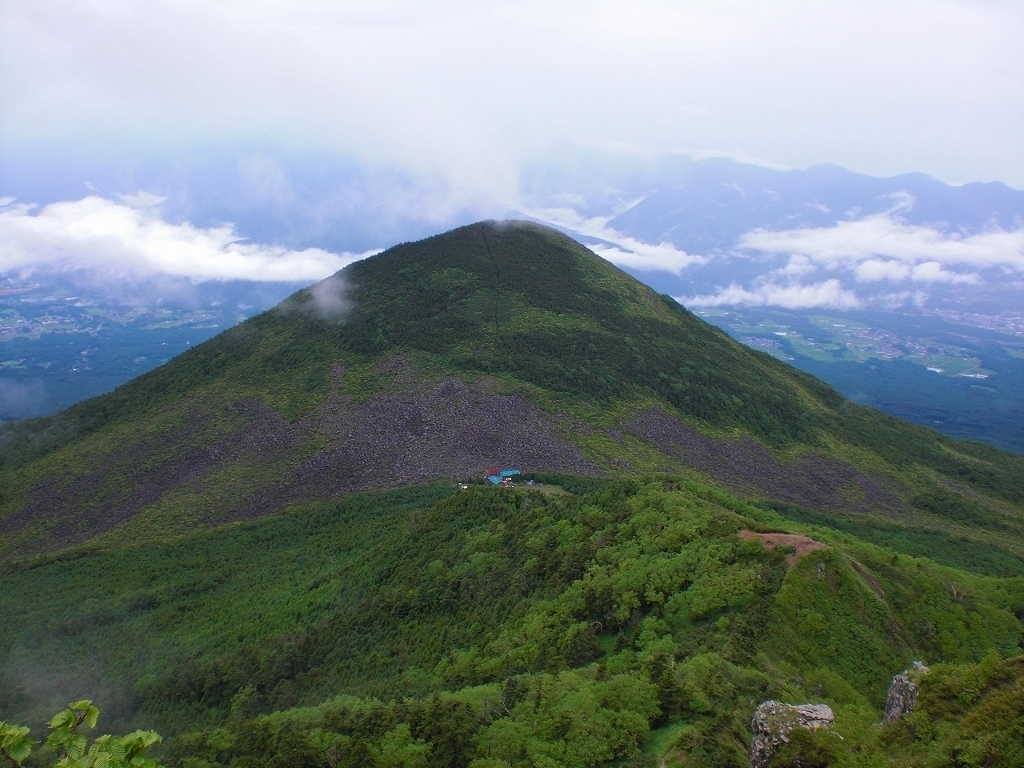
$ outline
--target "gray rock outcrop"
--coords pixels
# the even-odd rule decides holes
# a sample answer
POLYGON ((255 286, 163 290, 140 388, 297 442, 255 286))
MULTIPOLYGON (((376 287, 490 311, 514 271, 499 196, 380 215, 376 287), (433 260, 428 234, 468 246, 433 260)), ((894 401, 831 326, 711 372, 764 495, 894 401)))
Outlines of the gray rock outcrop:
POLYGON ((895 722, 904 716, 911 713, 916 703, 919 689, 920 678, 930 670, 918 660, 910 668, 894 676, 888 692, 882 722, 887 723, 895 722))
POLYGON ((759 705, 754 714, 751 724, 753 735, 751 750, 751 768, 765 768, 776 750, 783 744, 789 742, 789 735, 794 729, 801 728, 810 730, 831 726, 834 722, 834 714, 829 706, 810 704, 793 705, 771 700, 759 705))

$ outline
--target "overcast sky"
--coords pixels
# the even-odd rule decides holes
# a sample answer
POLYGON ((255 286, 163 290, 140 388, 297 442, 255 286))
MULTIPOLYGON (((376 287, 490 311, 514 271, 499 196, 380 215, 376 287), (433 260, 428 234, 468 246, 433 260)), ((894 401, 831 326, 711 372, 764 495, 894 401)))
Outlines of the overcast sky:
MULTIPOLYGON (((295 150, 340 153, 356 162, 443 182, 442 212, 483 199, 491 210, 525 210, 519 186, 523 164, 565 144, 648 157, 674 153, 727 156, 772 166, 798 168, 828 162, 880 177, 918 170, 951 183, 997 180, 1024 189, 1024 5, 1018 0, 643 2, 488 2, 383 0, 342 2, 183 0, 5 0, 0 6, 0 160, 17 156, 114 156, 122 145, 171 153, 186 146, 265 139, 295 150)), ((137 189, 99 191, 83 186, 73 200, 0 200, 0 268, 27 269, 37 262, 110 261, 199 279, 320 277, 357 256, 313 248, 241 242, 230 221, 208 225, 163 220, 158 199, 131 196, 137 189)), ((877 258, 876 248, 844 263, 860 281, 977 281, 973 272, 948 273, 940 265, 971 266, 960 251, 984 250, 982 261, 1020 272, 1021 233, 950 245, 929 230, 905 234, 923 254, 877 258)), ((799 276, 835 262, 833 239, 849 239, 871 225, 904 226, 878 218, 796 237, 760 235, 743 245, 753 251, 783 247, 801 258, 787 267, 792 290, 805 290, 799 276)), ((620 239, 626 249, 616 263, 635 267, 637 260, 676 274, 707 261, 701 254, 620 239)), ((838 282, 829 294, 851 302, 838 282)))
POLYGON ((445 1, 229 2, 218 0, 4 0, 0 46, 0 139, 9 146, 41 138, 66 145, 103 138, 168 144, 263 135, 289 144, 337 149, 365 159, 441 174, 457 187, 513 196, 519 161, 555 141, 644 152, 733 153, 796 168, 827 161, 877 176, 920 170, 949 182, 998 180, 1024 188, 1024 6, 1017 0, 964 0, 805 2, 530 2, 445 1))

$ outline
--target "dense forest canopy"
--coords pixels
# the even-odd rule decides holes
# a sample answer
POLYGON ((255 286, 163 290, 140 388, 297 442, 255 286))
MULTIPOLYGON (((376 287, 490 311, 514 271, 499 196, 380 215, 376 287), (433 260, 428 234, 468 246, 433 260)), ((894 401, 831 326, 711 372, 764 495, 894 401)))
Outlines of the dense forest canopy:
MULTIPOLYGON (((21 614, 6 638, 21 650, 6 657, 3 709, 30 713, 41 695, 59 696, 61 685, 105 686, 114 725, 130 728, 142 720, 170 735, 162 754, 184 765, 320 765, 329 755, 336 765, 500 765, 588 765, 669 756, 681 765, 744 765, 753 707, 764 699, 828 701, 837 714, 834 764, 908 764, 956 754, 980 733, 953 722, 995 696, 1011 707, 1021 694, 1018 656, 1021 652, 1024 579, 976 576, 859 541, 838 530, 794 523, 707 486, 667 477, 610 482, 584 496, 477 487, 462 491, 446 486, 359 496, 130 552, 95 552, 8 569, 3 600, 6 615, 21 614), (921 734, 877 722, 891 676, 918 657, 935 665, 946 688, 921 694, 944 726, 921 734), (817 544, 802 556, 739 533, 777 530, 781 525, 817 544), (48 668, 63 683, 25 681, 24 670, 48 668), (966 675, 975 682, 968 697, 954 682, 966 675)), ((994 737, 1013 739, 1014 717, 995 721, 994 737)))

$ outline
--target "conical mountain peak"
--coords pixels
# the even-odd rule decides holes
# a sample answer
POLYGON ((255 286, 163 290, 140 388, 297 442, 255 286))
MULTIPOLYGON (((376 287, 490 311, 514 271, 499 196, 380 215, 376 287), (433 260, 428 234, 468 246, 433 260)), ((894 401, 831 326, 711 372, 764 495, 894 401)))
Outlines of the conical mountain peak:
POLYGON ((474 476, 504 461, 537 471, 611 476, 649 471, 696 472, 752 496, 812 508, 897 515, 911 509, 941 525, 941 510, 974 508, 949 488, 915 496, 921 473, 938 473, 1008 504, 1024 503, 1024 462, 983 446, 953 441, 846 401, 827 385, 762 353, 746 348, 559 232, 527 222, 481 222, 414 243, 404 243, 361 261, 118 389, 51 418, 4 428, 1 466, 7 474, 0 503, 0 558, 55 549, 122 528, 171 531, 276 512, 291 504, 355 491, 474 476))

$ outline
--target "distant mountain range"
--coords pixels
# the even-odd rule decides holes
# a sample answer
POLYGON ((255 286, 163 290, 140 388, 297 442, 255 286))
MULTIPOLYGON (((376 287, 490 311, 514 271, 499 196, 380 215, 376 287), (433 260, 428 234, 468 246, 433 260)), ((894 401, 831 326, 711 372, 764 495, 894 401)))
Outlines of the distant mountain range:
POLYGON ((613 243, 620 247, 669 245, 699 259, 673 263, 669 256, 644 268, 621 263, 659 291, 685 297, 712 295, 733 283, 751 290, 802 248, 815 270, 791 270, 781 278, 812 284, 834 278, 872 307, 902 292, 927 291, 929 303, 944 302, 967 310, 1024 309, 1019 283, 1024 265, 1020 236, 994 241, 983 238, 992 231, 1020 232, 1024 226, 1024 191, 997 182, 951 185, 920 173, 878 179, 831 165, 785 170, 718 158, 695 160, 682 156, 633 158, 566 147, 522 166, 518 200, 503 201, 453 188, 440 179, 421 177, 394 169, 373 168, 343 156, 296 152, 268 142, 249 142, 171 154, 126 152, 120 157, 96 157, 90 166, 55 158, 8 157, 0 174, 0 195, 39 205, 97 195, 114 199, 141 192, 164 199, 159 208, 165 220, 205 227, 231 222, 242 236, 254 242, 344 252, 365 252, 486 217, 527 216, 555 225, 594 245, 613 243), (899 262, 910 267, 932 260, 958 275, 978 274, 977 282, 951 282, 950 276, 926 269, 917 271, 851 269, 867 259, 899 262), (755 232, 817 232, 816 240, 751 238, 755 232), (850 247, 836 254, 842 268, 830 269, 821 249, 837 249, 836 238, 850 247), (820 240, 831 229, 834 241, 820 240))
MULTIPOLYGON (((629 261, 620 265, 661 291, 684 297, 714 294, 716 289, 735 283, 751 288, 756 278, 771 278, 777 283, 801 277, 805 283, 835 277, 864 300, 905 290, 927 289, 930 300, 964 308, 1024 311, 1020 280, 1024 271, 1024 244, 1019 236, 986 245, 997 254, 948 254, 950 244, 995 231, 1019 233, 1024 227, 1024 192, 997 182, 950 185, 920 173, 878 179, 831 165, 785 170, 746 164, 723 158, 693 160, 683 157, 628 164, 608 156, 576 150, 550 157, 526 170, 523 189, 534 210, 554 212, 553 219, 587 243, 616 242, 615 234, 649 245, 667 243, 707 261, 687 264, 674 275, 664 269, 640 269, 629 261), (954 262, 965 271, 980 267, 989 280, 986 284, 917 279, 865 281, 840 270, 828 271, 826 262, 815 257, 829 247, 840 266, 852 267, 867 259, 954 262), (811 264, 820 268, 773 276, 801 248, 809 249, 811 264), (558 211, 567 209, 584 221, 599 220, 610 237, 593 236, 593 226, 574 227, 570 216, 558 221, 558 211), (753 237, 759 232, 790 233, 804 231, 805 239, 753 237), (828 242, 808 241, 807 232, 820 236, 830 231, 836 236, 828 242)), ((749 303, 787 306, 785 298, 761 299, 747 297, 749 303)), ((789 309, 829 305, 828 300, 803 302, 789 302, 789 309)), ((914 307, 905 296, 898 305, 914 307)))

